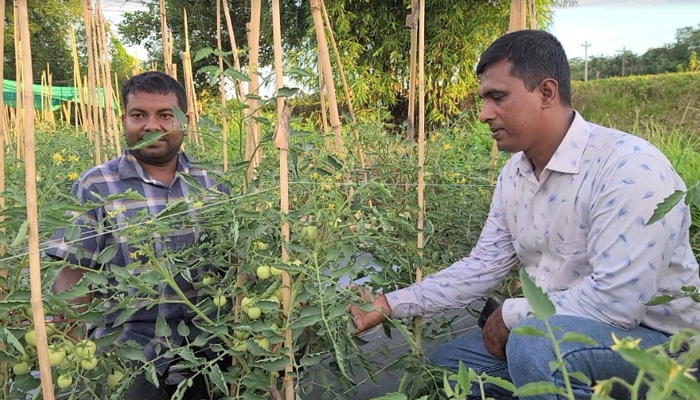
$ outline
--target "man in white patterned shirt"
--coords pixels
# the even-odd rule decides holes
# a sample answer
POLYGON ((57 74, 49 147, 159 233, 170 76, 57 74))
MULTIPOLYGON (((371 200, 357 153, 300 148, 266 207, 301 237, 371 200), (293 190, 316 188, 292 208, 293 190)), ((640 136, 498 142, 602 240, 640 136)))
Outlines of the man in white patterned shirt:
MULTIPOLYGON (((537 285, 547 293, 557 310, 549 322, 565 331, 582 332, 596 340, 596 347, 578 343, 561 343, 561 350, 569 371, 580 371, 594 382, 616 376, 632 382, 638 371, 611 350, 612 336, 641 338, 640 347, 660 345, 681 328, 700 328, 700 305, 686 297, 658 306, 644 305, 658 295, 679 295, 684 284, 700 287, 697 263, 689 244, 690 209, 681 201, 660 221, 645 227, 657 204, 675 191, 687 189, 665 156, 650 143, 629 134, 587 122, 571 106, 569 66, 563 47, 550 33, 525 29, 502 36, 483 53, 476 71, 480 78, 479 94, 483 101, 479 120, 488 124, 499 149, 514 154, 499 175, 487 221, 478 242, 468 257, 412 286, 376 297, 373 304, 378 311, 362 312, 354 306, 350 309, 359 333, 380 323, 386 317, 400 318, 431 315, 444 310, 463 307, 490 293, 513 267, 520 264, 537 285)), ((471 331, 439 347, 430 358, 433 363, 457 370, 460 361, 479 372, 511 380, 517 388, 530 382, 547 381, 564 388, 560 371, 552 373, 548 363, 556 358, 549 339, 509 334, 514 327, 525 325, 544 327, 533 316, 525 298, 508 299, 488 319, 482 331, 471 331)), ((591 386, 573 379, 576 398, 591 398, 591 386)), ((490 386, 487 394, 496 398, 510 398, 509 394, 490 386)), ((616 386, 613 398, 628 397, 626 390, 616 386)), ((539 395, 530 399, 558 399, 558 395, 539 395)))

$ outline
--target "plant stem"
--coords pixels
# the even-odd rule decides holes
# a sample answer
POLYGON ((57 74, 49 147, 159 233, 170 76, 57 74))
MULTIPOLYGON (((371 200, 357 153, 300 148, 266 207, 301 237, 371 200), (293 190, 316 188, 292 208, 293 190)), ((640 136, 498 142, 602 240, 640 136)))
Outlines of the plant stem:
POLYGON ((642 382, 645 372, 645 370, 641 369, 640 369, 634 382, 631 388, 630 387, 631 395, 631 399, 637 399, 639 398, 638 393, 639 387, 642 382))
POLYGON ((559 348, 559 344, 549 323, 545 318, 543 321, 547 329, 549 337, 552 342, 554 351, 560 366, 567 392, 566 395, 569 400, 575 400, 572 389, 569 374, 559 348))

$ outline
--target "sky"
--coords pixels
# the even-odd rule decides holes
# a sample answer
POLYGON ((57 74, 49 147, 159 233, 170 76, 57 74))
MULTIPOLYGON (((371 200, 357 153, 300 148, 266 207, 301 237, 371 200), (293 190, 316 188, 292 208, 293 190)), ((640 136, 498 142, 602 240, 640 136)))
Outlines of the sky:
POLYGON ((613 56, 624 48, 638 54, 642 54, 652 47, 659 47, 675 41, 676 29, 688 26, 698 27, 700 23, 700 0, 579 0, 576 6, 556 10, 552 27, 548 30, 560 40, 569 58, 584 57, 583 43, 587 42, 592 45, 588 48, 588 56, 597 55, 613 56))
MULTIPOLYGON (((584 43, 589 42, 588 56, 598 55, 613 56, 624 48, 640 55, 652 47, 659 47, 675 41, 676 29, 688 26, 698 27, 700 23, 700 0, 577 0, 575 6, 555 10, 553 24, 548 30, 559 38, 569 58, 584 57, 584 43)), ((139 0, 101 0, 105 18, 115 24, 121 21, 124 12, 144 9, 139 0)), ((146 58, 146 51, 142 48, 130 46, 127 49, 132 56, 141 59, 146 58)))

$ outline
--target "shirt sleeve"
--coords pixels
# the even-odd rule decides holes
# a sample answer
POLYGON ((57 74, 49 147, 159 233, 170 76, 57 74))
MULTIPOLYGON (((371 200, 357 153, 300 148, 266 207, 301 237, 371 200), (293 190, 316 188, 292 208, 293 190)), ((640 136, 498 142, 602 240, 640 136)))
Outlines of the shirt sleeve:
MULTIPOLYGON (((93 269, 98 269, 97 258, 105 246, 104 234, 102 233, 103 207, 98 207, 85 211, 69 211, 68 213, 72 218, 75 228, 69 229, 69 234, 71 229, 78 229, 79 234, 69 237, 66 233, 66 229, 62 228, 55 231, 48 243, 48 247, 45 251, 46 255, 59 260, 64 260, 72 264, 93 269)), ((73 184, 71 191, 81 205, 100 202, 80 180, 73 184)))
POLYGON ((507 225, 503 197, 503 185, 504 173, 502 172, 496 185, 488 217, 478 241, 469 256, 456 262, 449 267, 409 287, 386 294, 391 311, 392 317, 401 318, 432 315, 445 310, 462 307, 487 294, 495 287, 516 262, 517 258, 513 247, 511 235, 507 225))
MULTIPOLYGON (((615 326, 626 329, 639 325, 646 312, 645 304, 656 295, 659 283, 668 269, 672 255, 681 237, 681 228, 686 227, 690 217, 688 207, 681 201, 659 221, 645 227, 658 204, 677 190, 686 190, 683 183, 668 163, 647 154, 633 154, 618 159, 601 174, 602 179, 594 183, 590 211, 591 228, 587 240, 587 251, 592 273, 567 290, 549 294, 558 314, 581 316, 594 319, 615 326)), ((503 304, 504 323, 510 328, 532 313, 526 299, 509 299, 503 304)))

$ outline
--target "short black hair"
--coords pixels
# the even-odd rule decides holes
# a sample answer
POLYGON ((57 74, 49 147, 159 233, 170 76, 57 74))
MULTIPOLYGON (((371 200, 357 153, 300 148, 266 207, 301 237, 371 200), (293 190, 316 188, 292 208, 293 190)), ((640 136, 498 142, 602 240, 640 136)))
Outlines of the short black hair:
POLYGON ((181 111, 187 112, 187 100, 185 91, 182 85, 176 80, 170 76, 164 73, 156 71, 148 71, 133 76, 122 85, 121 92, 121 97, 124 108, 127 106, 127 98, 129 94, 134 94, 139 91, 147 93, 155 93, 167 95, 174 92, 178 100, 178 105, 181 111))
POLYGON ((533 91, 536 86, 544 79, 551 78, 558 82, 558 90, 561 104, 570 107, 571 103, 571 95, 570 72, 568 60, 562 45, 553 35, 545 31, 533 30, 520 30, 503 35, 491 44, 482 54, 476 69, 477 76, 481 75, 488 66, 503 60, 511 62, 510 75, 521 79, 529 91, 533 91))

